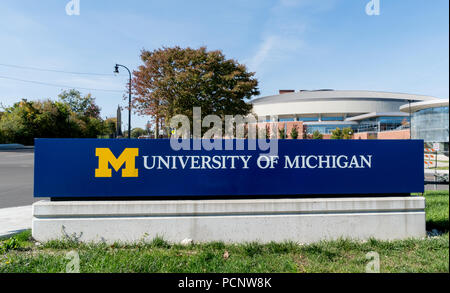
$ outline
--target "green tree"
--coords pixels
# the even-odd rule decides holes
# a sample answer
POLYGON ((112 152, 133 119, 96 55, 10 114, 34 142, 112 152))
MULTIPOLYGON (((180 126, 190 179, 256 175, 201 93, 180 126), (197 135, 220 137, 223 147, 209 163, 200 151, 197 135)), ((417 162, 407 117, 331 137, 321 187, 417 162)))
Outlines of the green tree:
POLYGON ((105 124, 100 117, 100 110, 99 106, 95 104, 95 99, 89 94, 83 97, 78 90, 72 89, 68 91, 64 91, 58 95, 60 101, 68 105, 72 113, 71 117, 77 124, 79 128, 81 133, 76 136, 86 138, 95 138, 100 135, 108 133, 108 128, 105 124))
POLYGON ((133 106, 139 114, 151 116, 158 136, 159 130, 166 127, 159 124, 169 121, 174 115, 182 114, 192 118, 193 112, 193 107, 202 107, 202 117, 212 114, 218 115, 224 119, 225 115, 248 115, 253 107, 247 102, 252 96, 260 94, 257 88, 258 82, 254 77, 254 73, 248 72, 245 66, 232 59, 226 59, 222 51, 207 51, 206 46, 198 49, 173 47, 159 49, 152 51, 142 50, 141 55, 142 64, 133 74, 132 86, 134 95, 133 106))
MULTIPOLYGON (((0 144, 6 143, 6 138, 1 129, 0 130, 0 144)), ((0 111, 0 123, 2 119, 2 117, 4 114, 4 113, 0 111)))
POLYGON ((146 134, 146 131, 144 129, 140 128, 133 128, 131 131, 131 137, 134 138, 139 138, 141 136, 146 134))
POLYGON ((278 129, 279 138, 281 139, 285 139, 286 137, 286 133, 284 128, 279 128, 281 129, 278 129))
POLYGON ((111 138, 115 137, 117 133, 117 118, 113 117, 114 118, 109 118, 104 121, 105 129, 105 135, 107 135, 111 138))
POLYGON ((79 115, 99 119, 100 117, 100 109, 95 103, 95 99, 89 94, 83 97, 79 91, 74 89, 68 91, 64 91, 60 94, 58 96, 62 102, 66 103, 70 107, 71 111, 79 115))
POLYGON ((314 131, 312 135, 312 139, 323 139, 323 135, 317 130, 315 131, 314 131))
POLYGON ((79 128, 71 116, 70 108, 66 104, 59 102, 53 102, 49 100, 43 101, 32 101, 23 100, 20 102, 16 103, 11 107, 5 109, 5 112, 0 121, 0 130, 4 135, 8 143, 20 143, 28 145, 34 144, 34 138, 52 138, 71 137, 72 134, 79 135, 79 128))
POLYGON ((297 139, 299 134, 297 128, 297 127, 298 126, 294 125, 291 130, 290 135, 292 139, 297 139))
MULTIPOLYGON (((2 141, 8 143, 21 143, 27 145, 34 145, 34 138, 95 138, 107 131, 104 123, 95 113, 93 114, 88 111, 73 112, 71 104, 64 102, 68 99, 62 99, 59 101, 46 100, 42 101, 28 101, 24 99, 10 107, 6 108, 0 120, 0 131, 2 134, 2 141)), ((94 104, 87 108, 99 108, 94 104)))
POLYGON ((336 127, 336 129, 332 131, 331 139, 343 139, 344 137, 343 131, 338 127, 337 129, 336 127))
POLYGON ((343 134, 343 139, 351 139, 353 138, 354 130, 352 128, 348 127, 342 130, 343 134))

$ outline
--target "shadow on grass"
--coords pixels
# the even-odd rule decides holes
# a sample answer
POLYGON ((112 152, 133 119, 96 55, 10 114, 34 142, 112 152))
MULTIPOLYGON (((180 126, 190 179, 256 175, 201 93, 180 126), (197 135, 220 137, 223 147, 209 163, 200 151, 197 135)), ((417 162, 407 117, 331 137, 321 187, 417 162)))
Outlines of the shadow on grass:
POLYGON ((427 221, 426 225, 426 229, 427 231, 431 231, 434 229, 435 229, 444 233, 449 232, 449 220, 447 219, 445 220, 431 220, 427 221))

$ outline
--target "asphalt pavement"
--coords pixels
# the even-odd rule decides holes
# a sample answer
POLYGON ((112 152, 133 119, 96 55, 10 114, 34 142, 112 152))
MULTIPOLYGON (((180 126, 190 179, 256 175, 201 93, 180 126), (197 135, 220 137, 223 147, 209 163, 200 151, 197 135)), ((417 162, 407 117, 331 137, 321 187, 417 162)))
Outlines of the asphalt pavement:
POLYGON ((38 200, 33 198, 33 185, 34 163, 34 149, 20 149, 18 150, 0 150, 0 209, 13 207, 28 206, 38 200))

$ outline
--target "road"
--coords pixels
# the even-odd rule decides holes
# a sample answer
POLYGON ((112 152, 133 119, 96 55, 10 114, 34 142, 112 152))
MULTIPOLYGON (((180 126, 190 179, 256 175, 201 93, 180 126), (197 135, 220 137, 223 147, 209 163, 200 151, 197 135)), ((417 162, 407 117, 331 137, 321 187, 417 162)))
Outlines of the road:
POLYGON ((30 205, 37 200, 33 198, 33 185, 34 163, 34 149, 21 149, 23 150, 0 151, 0 208, 4 208, 24 206, 30 205))

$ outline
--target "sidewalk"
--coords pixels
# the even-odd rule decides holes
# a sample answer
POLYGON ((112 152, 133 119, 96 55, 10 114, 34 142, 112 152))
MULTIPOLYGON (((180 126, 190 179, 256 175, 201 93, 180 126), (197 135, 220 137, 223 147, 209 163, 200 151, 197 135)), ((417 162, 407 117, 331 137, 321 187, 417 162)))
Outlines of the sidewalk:
POLYGON ((7 208, 0 209, 0 238, 6 237, 15 234, 24 230, 31 229, 32 217, 32 206, 25 206, 21 207, 7 208))

